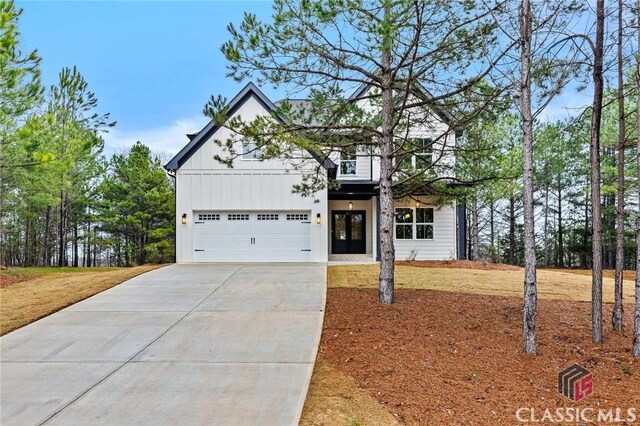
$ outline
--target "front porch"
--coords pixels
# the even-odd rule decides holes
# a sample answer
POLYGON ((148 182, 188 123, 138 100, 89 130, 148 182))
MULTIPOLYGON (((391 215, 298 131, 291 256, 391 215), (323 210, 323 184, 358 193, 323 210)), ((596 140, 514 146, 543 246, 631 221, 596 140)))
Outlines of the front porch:
POLYGON ((328 209, 329 224, 328 253, 329 262, 372 262, 377 260, 378 246, 378 212, 377 199, 373 182, 367 181, 359 183, 343 183, 339 189, 329 192, 328 209))
MULTIPOLYGON (((398 260, 433 260, 456 259, 463 255, 465 246, 464 207, 456 205, 455 201, 441 202, 435 196, 417 195, 395 201, 395 210, 396 222, 393 228, 395 253, 398 260)), ((328 262, 363 263, 380 261, 379 231, 379 202, 375 181, 350 181, 342 183, 339 189, 328 191, 328 262)))
POLYGON ((330 261, 340 260, 344 261, 363 260, 375 261, 378 252, 377 229, 377 197, 372 197, 367 200, 329 200, 328 206, 329 214, 329 238, 328 245, 330 261))

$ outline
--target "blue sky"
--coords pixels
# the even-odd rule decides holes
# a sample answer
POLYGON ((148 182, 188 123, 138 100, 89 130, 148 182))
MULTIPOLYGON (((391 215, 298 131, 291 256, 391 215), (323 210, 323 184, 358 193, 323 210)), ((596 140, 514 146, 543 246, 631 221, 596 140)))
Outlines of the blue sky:
MULTIPOLYGON (((155 152, 173 156, 187 141, 185 133, 197 131, 207 123, 200 110, 212 94, 232 98, 244 85, 225 77, 225 60, 219 49, 228 37, 226 27, 229 22, 239 23, 247 10, 266 20, 271 14, 271 1, 261 1, 202 1, 196 2, 174 1, 66 1, 16 1, 24 11, 20 23, 23 49, 28 50, 37 48, 42 58, 43 81, 48 86, 55 83, 61 67, 76 65, 99 100, 99 112, 109 112, 118 125, 104 136, 106 154, 122 151, 139 139, 155 152)), ((568 92, 553 101, 543 116, 552 120, 566 117, 570 112, 565 108, 589 103, 588 95, 568 92)), ((285 94, 263 86, 266 95, 275 100, 282 98, 285 94)))
MULTIPOLYGON (((97 95, 100 112, 109 112, 118 125, 105 136, 107 153, 119 151, 139 139, 156 151, 172 154, 187 142, 185 133, 199 130, 206 122, 200 111, 212 93, 232 98, 243 85, 225 77, 225 60, 218 47, 227 39, 226 25, 230 22, 239 22, 245 10, 266 18, 271 14, 271 3, 267 1, 133 2, 94 2, 16 1, 17 6, 24 10, 19 24, 24 50, 37 48, 42 58, 43 81, 48 86, 55 83, 61 67, 76 65, 89 84, 89 88, 97 95)), ((266 87, 266 94, 278 99, 278 94, 266 87)))

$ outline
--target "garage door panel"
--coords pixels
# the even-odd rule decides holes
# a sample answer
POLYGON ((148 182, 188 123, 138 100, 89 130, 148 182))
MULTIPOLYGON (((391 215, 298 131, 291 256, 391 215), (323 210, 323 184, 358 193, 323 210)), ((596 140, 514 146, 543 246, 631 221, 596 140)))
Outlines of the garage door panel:
POLYGON ((308 261, 311 256, 311 249, 309 212, 291 211, 267 212, 227 211, 222 212, 206 211, 208 212, 194 212, 194 262, 203 262, 240 261, 244 262, 293 261, 308 261))

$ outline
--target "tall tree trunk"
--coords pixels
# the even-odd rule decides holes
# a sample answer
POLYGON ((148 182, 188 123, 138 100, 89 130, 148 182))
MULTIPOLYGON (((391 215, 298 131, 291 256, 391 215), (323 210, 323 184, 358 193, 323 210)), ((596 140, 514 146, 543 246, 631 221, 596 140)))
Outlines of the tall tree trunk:
POLYGON ((559 268, 564 268, 564 232, 562 218, 562 190, 558 188, 558 217, 557 215, 558 221, 558 260, 557 264, 559 268))
POLYGON ((472 259, 472 235, 471 216, 472 218, 471 209, 467 207, 469 206, 465 206, 466 210, 465 218, 466 226, 465 224, 466 238, 466 259, 472 259))
POLYGON ((515 263, 515 249, 516 243, 515 228, 516 224, 515 211, 515 198, 512 194, 509 200, 509 240, 508 263, 514 265, 515 263))
MULTIPOLYGON (((640 358, 640 131, 638 131, 636 156, 638 177, 637 183, 638 201, 638 216, 636 219, 636 267, 635 290, 634 325, 633 354, 636 358, 640 358)), ((637 101, 637 119, 636 128, 640 130, 640 25, 637 31, 638 42, 637 46, 639 50, 636 52, 637 58, 636 79, 637 101)), ((636 6, 636 15, 640 17, 640 0, 638 0, 636 6)))
POLYGON ((65 222, 64 193, 61 192, 60 197, 59 216, 59 220, 58 251, 58 267, 64 266, 65 247, 66 245, 65 238, 66 230, 64 222, 65 222))
POLYGON ((79 265, 79 243, 78 228, 78 224, 77 219, 74 224, 73 234, 74 234, 73 258, 73 267, 78 267, 79 265))
POLYGON ((492 199, 490 202, 490 233, 491 255, 491 261, 495 263, 499 261, 497 249, 495 245, 495 204, 492 199))
MULTIPOLYGON (((549 225, 548 227, 549 215, 549 187, 546 183, 545 188, 544 215, 544 223, 543 228, 545 237, 543 238, 544 264, 545 267, 549 267, 550 261, 550 248, 548 234, 549 225)), ((545 175, 545 179, 547 178, 545 175)))
POLYGON ((472 202, 472 238, 472 255, 470 260, 477 261, 479 257, 479 223, 478 201, 476 196, 474 196, 472 202))
MULTIPOLYGON (((388 39, 389 35, 385 33, 383 44, 381 63, 382 67, 382 108, 381 115, 382 123, 382 136, 380 154, 380 204, 381 256, 379 280, 379 302, 383 304, 390 304, 394 302, 394 270, 395 252, 393 239, 394 203, 392 181, 394 149, 393 132, 393 111, 394 105, 391 66, 391 43, 388 39)), ((390 2, 386 1, 384 7, 384 20, 388 21, 391 10, 390 2)))
POLYGON ((90 237, 91 233, 91 223, 89 222, 87 226, 87 236, 86 241, 87 239, 87 257, 86 264, 87 268, 92 266, 91 248, 92 238, 90 237))
MULTIPOLYGON (((581 252, 581 258, 580 263, 582 269, 588 269, 587 254, 588 239, 589 219, 589 200, 588 202, 589 197, 585 197, 584 223, 584 231, 582 237, 582 245, 583 249, 581 252)), ((589 176, 586 177, 587 183, 586 181, 587 188, 589 185, 589 176)))
POLYGON ((49 240, 50 236, 50 228, 51 208, 49 205, 46 210, 45 217, 44 241, 44 249, 43 262, 43 266, 47 267, 50 266, 51 259, 50 250, 50 244, 49 240))
POLYGON ((534 224, 533 175, 533 138, 531 102, 531 83, 530 79, 531 65, 531 45, 532 31, 531 6, 529 0, 522 0, 520 12, 521 60, 521 78, 520 93, 524 163, 523 177, 524 183, 523 201, 524 215, 524 261, 525 267, 524 290, 523 337, 524 351, 529 354, 537 354, 537 340, 536 327, 537 305, 536 264, 534 224))
POLYGON ((623 331, 623 280, 624 258, 624 244, 625 240, 624 227, 624 213, 625 201, 624 197, 625 185, 624 179, 626 130, 625 121, 624 96, 623 42, 623 0, 618 0, 618 38, 617 42, 618 66, 618 131, 617 184, 616 227, 615 285, 614 296, 615 296, 614 307, 612 317, 612 322, 614 330, 619 331, 623 331))
MULTIPOLYGON (((98 251, 99 249, 98 244, 94 244, 93 250, 92 254, 93 258, 92 266, 98 266, 98 251)), ((130 262, 127 256, 127 264, 124 266, 130 266, 130 262)))
POLYGON ((83 249, 82 254, 82 267, 87 267, 87 260, 88 240, 88 231, 86 226, 85 228, 85 234, 84 232, 85 238, 83 239, 82 246, 83 249))
POLYGON ((594 88, 591 129, 590 157, 591 175, 592 231, 592 342, 597 343, 603 343, 602 293, 602 227, 600 187, 600 138, 603 92, 603 54, 605 13, 604 8, 604 0, 597 0, 596 12, 597 18, 593 74, 594 88))

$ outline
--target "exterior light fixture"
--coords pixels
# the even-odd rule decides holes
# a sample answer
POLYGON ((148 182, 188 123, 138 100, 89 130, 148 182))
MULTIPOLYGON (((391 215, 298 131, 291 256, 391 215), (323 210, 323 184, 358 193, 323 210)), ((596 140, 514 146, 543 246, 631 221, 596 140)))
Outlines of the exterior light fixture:
POLYGON ((353 210, 353 203, 350 201, 348 204, 348 210, 351 211, 353 210))
POLYGON ((319 213, 317 213, 316 218, 316 222, 317 224, 321 224, 321 214, 319 213))
POLYGON ((186 224, 187 222, 187 214, 185 213, 183 213, 181 217, 181 222, 182 224, 186 224))
POLYGON ((419 202, 421 201, 416 201, 416 208, 420 208, 421 203, 419 202))

